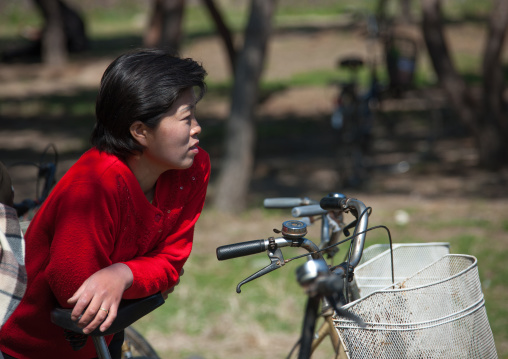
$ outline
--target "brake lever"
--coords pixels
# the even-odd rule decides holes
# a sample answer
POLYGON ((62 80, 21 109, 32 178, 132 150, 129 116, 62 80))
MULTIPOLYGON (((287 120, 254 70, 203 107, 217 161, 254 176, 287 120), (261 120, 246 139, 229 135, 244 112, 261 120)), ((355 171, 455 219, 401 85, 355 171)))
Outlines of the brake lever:
POLYGON ((355 220, 350 223, 343 228, 343 232, 346 237, 349 237, 350 235, 349 229, 353 228, 357 225, 358 221, 356 218, 355 220))
POLYGON ((280 248, 276 248, 273 252, 270 250, 267 251, 271 264, 260 270, 242 281, 237 285, 236 292, 241 294, 241 290, 240 288, 242 285, 247 283, 264 275, 281 267, 285 264, 282 252, 280 248))

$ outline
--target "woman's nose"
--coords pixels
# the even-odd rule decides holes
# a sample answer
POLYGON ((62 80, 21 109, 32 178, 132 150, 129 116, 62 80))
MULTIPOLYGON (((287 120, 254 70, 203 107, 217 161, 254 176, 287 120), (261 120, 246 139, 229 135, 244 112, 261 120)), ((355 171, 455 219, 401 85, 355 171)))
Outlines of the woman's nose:
POLYGON ((193 136, 197 135, 201 133, 201 127, 197 121, 198 120, 194 120, 194 122, 191 131, 191 136, 193 136))

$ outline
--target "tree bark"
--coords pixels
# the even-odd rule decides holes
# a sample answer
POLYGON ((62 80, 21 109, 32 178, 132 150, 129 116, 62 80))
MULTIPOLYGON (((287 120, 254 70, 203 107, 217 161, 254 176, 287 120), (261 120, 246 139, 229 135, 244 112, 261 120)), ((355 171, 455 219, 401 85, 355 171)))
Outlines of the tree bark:
POLYGON ((244 44, 236 66, 230 114, 226 130, 226 151, 217 186, 215 205, 220 210, 232 212, 244 209, 246 205, 246 199, 254 162, 255 127, 254 122, 254 112, 257 101, 259 84, 266 54, 267 44, 271 35, 273 14, 275 10, 275 0, 252 0, 249 20, 245 31, 244 44))
POLYGON ((423 18, 422 22, 424 39, 435 71, 440 83, 450 98, 452 106, 456 111, 472 132, 476 132, 476 128, 474 110, 475 109, 474 100, 465 82, 457 72, 450 56, 447 43, 444 37, 443 24, 441 12, 440 0, 422 0, 423 18))
POLYGON ((490 17, 489 26, 483 57, 483 79, 484 109, 490 108, 492 113, 504 133, 508 132, 508 122, 501 119, 502 115, 504 103, 503 94, 505 88, 505 84, 503 80, 503 72, 501 60, 501 55, 508 27, 508 2, 504 0, 498 0, 495 5, 490 17))
POLYGON ((155 0, 153 4, 152 13, 148 29, 145 34, 144 39, 144 46, 152 48, 161 47, 168 48, 176 52, 179 52, 182 35, 182 27, 184 11, 185 0, 155 0))
POLYGON ((46 23, 42 33, 41 42, 41 55, 43 63, 52 66, 60 66, 68 62, 68 58, 67 45, 66 47, 67 38, 65 34, 63 18, 60 8, 58 0, 36 0, 35 2, 39 7, 45 19, 46 23))
POLYGON ((497 169, 506 165, 505 159, 508 154, 508 139, 506 107, 503 98, 504 87, 500 57, 508 25, 508 3, 504 0, 497 0, 489 22, 489 30, 483 57, 483 90, 480 98, 474 98, 463 78, 458 74, 451 60, 446 42, 444 38, 440 4, 440 0, 422 0, 423 20, 422 24, 424 37, 432 63, 440 83, 450 100, 450 104, 461 120, 470 130, 476 141, 479 157, 480 166, 491 169, 497 169))
POLYGON ((508 115, 503 95, 505 87, 501 59, 501 55, 505 39, 508 26, 508 2, 505 0, 498 0, 495 4, 490 16, 489 25, 483 57, 483 85, 481 110, 478 114, 478 120, 480 131, 480 143, 479 150, 480 161, 483 166, 492 169, 496 169, 506 162, 506 158, 508 154, 508 115))
POLYGON ((413 17, 411 11, 411 1, 409 0, 400 0, 400 11, 401 18, 403 23, 409 24, 413 22, 413 17))
POLYGON ((225 23, 222 15, 215 3, 214 0, 203 0, 216 26, 218 32, 223 42, 227 52, 229 60, 231 72, 234 76, 234 72, 236 63, 236 49, 235 49, 231 32, 225 23))

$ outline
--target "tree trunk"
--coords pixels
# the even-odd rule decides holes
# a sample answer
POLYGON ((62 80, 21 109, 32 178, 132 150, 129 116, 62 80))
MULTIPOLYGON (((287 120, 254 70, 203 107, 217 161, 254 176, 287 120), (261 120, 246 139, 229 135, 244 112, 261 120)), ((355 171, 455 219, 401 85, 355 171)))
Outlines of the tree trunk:
POLYGON ((275 0, 252 0, 249 20, 245 31, 244 44, 237 63, 233 88, 230 116, 227 124, 226 151, 218 181, 215 204, 218 209, 229 212, 245 209, 248 189, 253 169, 255 136, 254 111, 258 96, 258 89, 265 58, 266 50, 272 27, 272 19, 275 8, 275 0))
POLYGON ((482 108, 478 121, 481 125, 481 129, 487 126, 491 128, 490 132, 497 133, 498 140, 485 135, 487 144, 493 144, 500 141, 498 147, 499 153, 495 152, 495 147, 491 150, 480 152, 481 161, 489 167, 495 167, 495 163, 490 163, 493 158, 497 158, 496 162, 503 161, 506 156, 508 148, 506 144, 508 141, 508 115, 503 95, 505 88, 501 59, 501 55, 505 39, 508 26, 508 2, 504 0, 498 0, 492 10, 489 22, 489 29, 486 40, 486 44, 483 56, 483 97, 482 108))
POLYGON ((152 48, 160 47, 169 48, 176 52, 179 50, 182 36, 182 26, 185 0, 154 0, 153 9, 148 29, 145 34, 144 41, 144 46, 152 48))
POLYGON ((387 13, 386 15, 387 0, 378 0, 375 12, 377 18, 379 23, 384 23, 384 22, 386 19, 387 13))
POLYGON ((233 75, 234 73, 236 62, 236 52, 233 41, 232 37, 231 32, 225 23, 221 14, 214 1, 215 0, 203 0, 216 26, 218 32, 222 40, 227 51, 228 56, 230 64, 230 68, 233 75))
POLYGON ((400 0, 401 13, 402 22, 408 24, 412 23, 413 21, 413 17, 411 11, 411 1, 409 0, 400 0))
POLYGON ((45 19, 46 23, 42 33, 41 44, 41 55, 43 63, 52 66, 60 66, 68 62, 68 53, 66 44, 67 40, 64 29, 64 23, 58 0, 36 0, 35 2, 39 7, 45 19))
POLYGON ((444 35, 441 12, 440 0, 422 0, 423 14, 423 23, 422 21, 424 39, 435 71, 442 87, 450 98, 453 109, 457 111, 460 117, 472 132, 476 132, 475 115, 475 102, 465 82, 457 72, 452 62, 444 35))
POLYGON ((484 54, 483 73, 483 91, 481 100, 474 98, 465 82, 459 75, 453 66, 443 34, 440 0, 422 0, 423 18, 423 34, 432 62, 440 83, 449 97, 451 106, 461 120, 470 130, 476 141, 479 157, 480 166, 491 169, 496 169, 505 165, 505 159, 508 154, 508 146, 507 115, 502 97, 504 88, 500 59, 501 50, 503 45, 508 23, 508 3, 504 0, 498 0, 493 10, 489 25, 489 31, 484 54))

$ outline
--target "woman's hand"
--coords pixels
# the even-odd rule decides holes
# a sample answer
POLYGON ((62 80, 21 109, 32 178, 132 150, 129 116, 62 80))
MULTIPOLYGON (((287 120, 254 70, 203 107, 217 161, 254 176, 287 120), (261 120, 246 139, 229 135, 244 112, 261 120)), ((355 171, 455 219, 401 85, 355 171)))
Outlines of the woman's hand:
POLYGON ((79 326, 83 328, 83 333, 88 334, 94 330, 100 325, 100 330, 103 331, 107 330, 116 318, 119 304, 125 290, 131 286, 133 281, 133 275, 129 267, 122 263, 116 263, 108 267, 102 269, 95 273, 86 280, 68 301, 69 304, 74 305, 71 316, 71 320, 78 321, 79 326))

